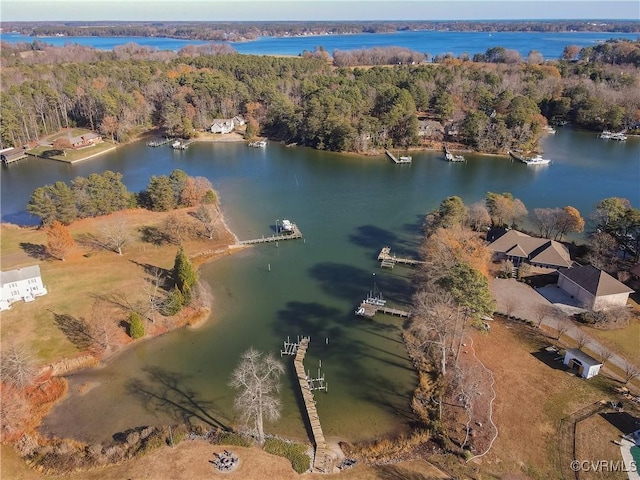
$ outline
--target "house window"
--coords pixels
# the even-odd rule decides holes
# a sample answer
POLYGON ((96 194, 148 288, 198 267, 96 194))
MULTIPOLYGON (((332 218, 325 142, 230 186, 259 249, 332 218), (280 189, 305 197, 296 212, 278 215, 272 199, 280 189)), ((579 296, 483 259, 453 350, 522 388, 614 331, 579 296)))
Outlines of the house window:
POLYGON ((12 296, 19 296, 19 292, 17 291, 12 291, 12 296))

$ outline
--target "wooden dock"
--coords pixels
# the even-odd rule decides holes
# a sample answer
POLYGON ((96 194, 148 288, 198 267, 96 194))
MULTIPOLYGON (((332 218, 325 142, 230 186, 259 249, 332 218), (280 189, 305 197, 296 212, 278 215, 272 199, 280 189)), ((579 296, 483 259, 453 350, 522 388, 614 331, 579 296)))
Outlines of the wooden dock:
POLYGON ((369 318, 373 318, 376 313, 381 313, 404 318, 408 318, 410 316, 410 312, 399 309, 392 308, 385 305, 379 305, 371 303, 366 299, 361 302, 359 308, 355 311, 356 315, 365 317, 369 318))
POLYGON ((162 139, 152 140, 147 142, 146 145, 150 147, 159 147, 173 142, 174 140, 175 139, 171 138, 166 137, 162 139))
POLYGON ((306 373, 303 362, 309 343, 309 337, 303 337, 298 344, 294 360, 294 364, 302 395, 313 434, 313 440, 315 444, 315 452, 313 464, 313 469, 322 472, 328 472, 331 462, 331 458, 321 426, 319 416, 316 408, 316 404, 309 383, 309 378, 306 373))
POLYGON ((385 150, 385 153, 394 163, 399 164, 408 164, 412 162, 412 158, 409 156, 400 156, 399 158, 392 154, 389 150, 385 150))
POLYGON ((247 240, 243 240, 238 242, 239 245, 247 245, 267 243, 275 242, 280 241, 298 239, 303 238, 302 233, 296 224, 292 224, 294 230, 290 233, 281 234, 265 237, 247 240))
POLYGON ((393 268, 397 264, 402 264, 412 266, 423 264, 424 262, 419 260, 402 257, 397 257, 396 255, 392 255, 391 252, 390 247, 386 246, 381 249, 381 250, 378 256, 378 261, 381 261, 381 268, 393 268))

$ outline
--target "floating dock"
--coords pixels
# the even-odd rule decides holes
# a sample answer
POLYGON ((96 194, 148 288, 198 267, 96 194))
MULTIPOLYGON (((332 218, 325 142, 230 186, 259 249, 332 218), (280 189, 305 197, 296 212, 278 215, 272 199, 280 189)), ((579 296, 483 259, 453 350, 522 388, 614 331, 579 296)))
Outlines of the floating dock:
POLYGON ((289 233, 274 235, 266 237, 259 238, 247 240, 243 240, 238 242, 239 245, 248 245, 257 244, 268 243, 287 240, 291 240, 303 238, 302 233, 295 223, 292 223, 292 231, 289 233))
POLYGON ((375 299, 368 298, 363 300, 356 311, 355 310, 356 315, 369 318, 373 318, 376 313, 381 313, 404 318, 408 318, 410 316, 410 312, 404 310, 392 308, 385 305, 374 302, 375 299))
POLYGON ((189 140, 187 141, 174 141, 171 145, 173 149, 178 150, 187 150, 190 145, 195 141, 193 140, 189 140))
POLYGON ((173 142, 175 140, 172 138, 167 138, 169 137, 161 139, 153 140, 146 142, 146 145, 150 147, 159 147, 173 142))
POLYGON ((322 472, 328 472, 330 467, 331 459, 320 421, 308 376, 305 371, 303 362, 309 343, 309 337, 303 337, 297 346, 295 355, 294 364, 302 395, 310 424, 312 430, 315 447, 315 452, 313 464, 313 469, 322 472))
POLYGON ((424 262, 419 260, 401 257, 396 256, 391 254, 390 246, 383 247, 378 255, 378 259, 381 263, 381 268, 393 268, 397 264, 402 264, 412 266, 423 264, 424 262))
POLYGON ((401 156, 398 158, 394 155, 388 150, 385 150, 385 153, 394 163, 399 164, 407 164, 412 163, 412 157, 410 156, 401 156))

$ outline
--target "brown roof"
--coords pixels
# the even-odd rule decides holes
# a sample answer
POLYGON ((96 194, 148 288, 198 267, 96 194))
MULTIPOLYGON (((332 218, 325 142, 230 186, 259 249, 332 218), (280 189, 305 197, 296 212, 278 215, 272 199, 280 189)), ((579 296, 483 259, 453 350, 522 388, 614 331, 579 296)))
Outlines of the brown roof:
POLYGON ((570 267, 572 264, 568 249, 563 245, 556 241, 543 238, 532 237, 516 230, 509 230, 490 244, 488 249, 516 257, 528 258, 530 262, 556 266, 561 267, 570 267))
POLYGON ((590 293, 597 297, 625 293, 631 293, 635 291, 605 272, 590 265, 559 270, 559 274, 565 277, 578 285, 590 293))

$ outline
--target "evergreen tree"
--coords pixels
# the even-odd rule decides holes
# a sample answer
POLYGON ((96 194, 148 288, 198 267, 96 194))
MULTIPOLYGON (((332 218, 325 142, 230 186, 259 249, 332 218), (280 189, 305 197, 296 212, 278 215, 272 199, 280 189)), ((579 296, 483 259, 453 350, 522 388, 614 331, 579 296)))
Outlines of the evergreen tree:
POLYGON ((174 209, 176 206, 176 201, 170 178, 165 175, 160 176, 152 176, 148 185, 147 192, 150 205, 148 206, 155 211, 166 211, 174 209))
POLYGON ((136 312, 132 311, 130 315, 129 322, 129 334, 131 338, 136 339, 143 337, 145 334, 145 329, 143 320, 141 316, 136 312))
POLYGON ((48 187, 38 187, 32 194, 27 206, 27 212, 32 215, 39 216, 43 225, 48 225, 56 219, 56 206, 54 201, 49 192, 48 187))
POLYGON ((181 245, 176 255, 173 271, 174 280, 177 288, 184 296, 186 301, 188 302, 191 290, 191 289, 198 279, 197 273, 191 262, 185 253, 183 248, 181 245))

